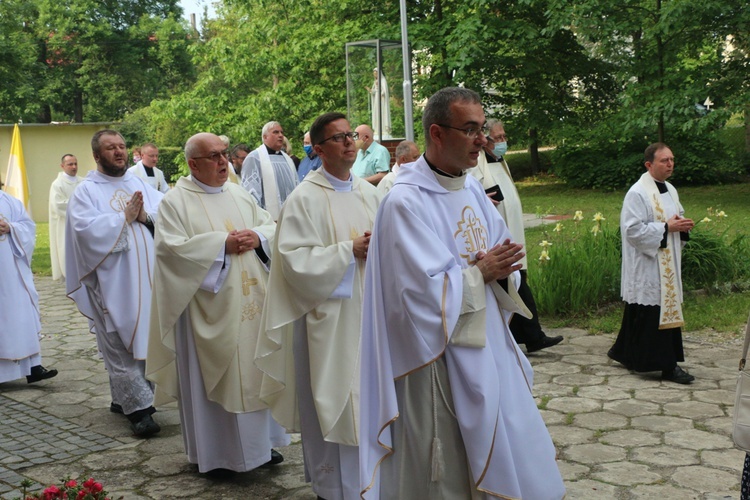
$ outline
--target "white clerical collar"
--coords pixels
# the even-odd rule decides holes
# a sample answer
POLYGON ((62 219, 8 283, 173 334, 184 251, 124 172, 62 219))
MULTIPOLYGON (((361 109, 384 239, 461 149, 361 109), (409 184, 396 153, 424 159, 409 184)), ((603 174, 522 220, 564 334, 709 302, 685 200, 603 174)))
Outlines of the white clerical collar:
POLYGON ((324 166, 320 169, 323 174, 337 192, 347 192, 352 191, 353 182, 351 173, 349 173, 349 179, 345 181, 338 178, 328 173, 324 166))
POLYGON ((66 179, 72 182, 76 181, 77 177, 76 176, 72 176, 64 172, 63 173, 66 179))
POLYGON ((224 185, 217 187, 209 186, 197 180, 194 176, 190 176, 191 180, 198 186, 203 189, 206 193, 211 194, 217 194, 222 192, 224 188, 224 185))

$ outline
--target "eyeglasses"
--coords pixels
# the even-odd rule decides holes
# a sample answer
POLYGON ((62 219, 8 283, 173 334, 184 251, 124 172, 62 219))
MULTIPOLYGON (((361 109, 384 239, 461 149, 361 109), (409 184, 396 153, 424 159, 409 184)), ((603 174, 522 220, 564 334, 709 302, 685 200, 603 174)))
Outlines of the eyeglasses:
POLYGON ((501 134, 494 137, 487 135, 487 139, 493 142, 500 142, 507 141, 507 135, 503 134, 501 134))
POLYGON ((192 157, 192 159, 209 159, 211 162, 218 163, 221 157, 228 159, 230 153, 228 149, 220 152, 213 152, 209 155, 205 156, 192 157))
POLYGON ((448 125, 438 123, 436 125, 447 128, 460 131, 464 133, 467 137, 473 140, 481 133, 486 137, 489 135, 489 128, 486 124, 479 128, 472 127, 466 128, 459 128, 448 125))
POLYGON ((347 133, 339 133, 334 135, 319 142, 318 145, 322 144, 327 141, 331 140, 337 143, 345 142, 346 139, 351 139, 349 140, 356 141, 359 137, 359 133, 355 132, 349 132, 347 133))

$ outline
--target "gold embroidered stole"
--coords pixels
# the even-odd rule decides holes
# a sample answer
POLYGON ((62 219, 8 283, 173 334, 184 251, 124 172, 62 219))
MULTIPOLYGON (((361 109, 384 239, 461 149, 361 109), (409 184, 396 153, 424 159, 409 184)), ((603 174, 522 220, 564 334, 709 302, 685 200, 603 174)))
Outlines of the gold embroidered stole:
MULTIPOLYGON (((678 231, 667 234, 667 248, 659 248, 657 256, 660 278, 660 312, 659 329, 666 329, 680 327, 684 325, 683 315, 681 305, 681 285, 677 276, 677 267, 681 254, 681 245, 678 231)), ((654 218, 656 222, 666 223, 668 218, 661 203, 661 196, 655 181, 648 171, 641 176, 640 183, 644 188, 653 208, 654 218)), ((666 182, 669 194, 678 210, 680 205, 676 189, 666 182)))

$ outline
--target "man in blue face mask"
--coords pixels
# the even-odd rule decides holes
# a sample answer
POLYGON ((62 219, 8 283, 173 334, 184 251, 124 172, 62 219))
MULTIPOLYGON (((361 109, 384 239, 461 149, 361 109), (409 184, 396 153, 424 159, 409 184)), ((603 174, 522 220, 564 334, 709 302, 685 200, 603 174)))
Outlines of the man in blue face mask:
MULTIPOLYGON (((507 138, 503 124, 500 120, 490 119, 486 124, 490 134, 486 136, 487 141, 478 159, 477 166, 469 171, 473 175, 481 182, 487 194, 505 221, 516 243, 525 244, 522 205, 509 168, 504 156, 507 150, 507 138)), ((514 315, 509 326, 517 344, 525 344, 528 353, 554 346, 563 340, 563 336, 547 337, 539 323, 535 302, 527 281, 527 262, 525 256, 522 260, 521 281, 518 292, 533 316, 530 320, 518 314, 514 315)))
POLYGON ((321 165, 321 159, 314 151, 312 146, 309 132, 304 134, 303 143, 303 148, 305 153, 305 157, 301 161, 297 172, 300 183, 310 171, 317 170, 321 165))

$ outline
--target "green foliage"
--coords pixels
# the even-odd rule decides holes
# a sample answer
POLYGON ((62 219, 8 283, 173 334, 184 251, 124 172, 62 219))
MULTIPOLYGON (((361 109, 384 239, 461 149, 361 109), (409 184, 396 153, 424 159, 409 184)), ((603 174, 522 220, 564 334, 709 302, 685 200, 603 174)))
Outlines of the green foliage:
POLYGON ((741 283, 750 281, 750 241, 744 233, 729 233, 726 223, 712 213, 712 220, 698 221, 695 229, 691 231, 690 240, 683 249, 682 266, 682 278, 684 287, 688 290, 705 289, 715 289, 725 284, 741 283))
POLYGON ((562 230, 545 233, 545 240, 553 245, 547 249, 549 260, 545 260, 538 249, 541 242, 527 238, 527 246, 529 250, 529 281, 532 285, 538 310, 543 315, 549 314, 560 315, 579 314, 593 310, 619 299, 620 267, 620 240, 619 231, 611 230, 606 222, 599 224, 587 220, 579 222, 566 221, 557 225, 562 230), (591 232, 594 227, 599 227, 598 233, 591 232))
POLYGON ((71 0, 63 3, 50 0, 4 0, 0 4, 0 54, 6 53, 4 46, 9 48, 7 58, 9 65, 1 64, 0 77, 7 70, 10 77, 0 79, 0 121, 48 122, 52 120, 107 121, 119 119, 125 112, 144 106, 152 100, 189 85, 193 79, 193 69, 187 54, 190 33, 185 23, 178 20, 181 12, 176 0, 127 0, 123 2, 102 2, 94 0, 71 0), (18 89, 5 88, 7 81, 18 89))
MULTIPOLYGON (((527 152, 519 152, 519 153, 506 154, 505 158, 511 171, 513 178, 517 181, 532 176, 534 171, 531 161, 531 155, 527 152)), ((540 152, 540 167, 542 171, 547 171, 552 167, 551 155, 547 152, 540 152)))
POLYGON ((177 181, 179 177, 186 174, 188 169, 184 156, 184 149, 177 147, 159 147, 159 159, 158 166, 163 172, 168 183, 173 184, 177 181))
MULTIPOLYGON (((552 171, 572 186, 581 188, 618 189, 632 185, 645 172, 643 153, 647 145, 658 140, 655 136, 649 136, 643 132, 636 134, 618 131, 615 122, 603 122, 593 129, 573 135, 569 140, 552 152, 553 164, 552 171)), ((743 170, 741 151, 728 149, 723 138, 727 135, 722 130, 705 130, 700 134, 704 140, 696 141, 692 134, 676 132, 668 143, 676 158, 675 172, 670 182, 676 185, 704 185, 713 183, 738 181, 743 170)))

